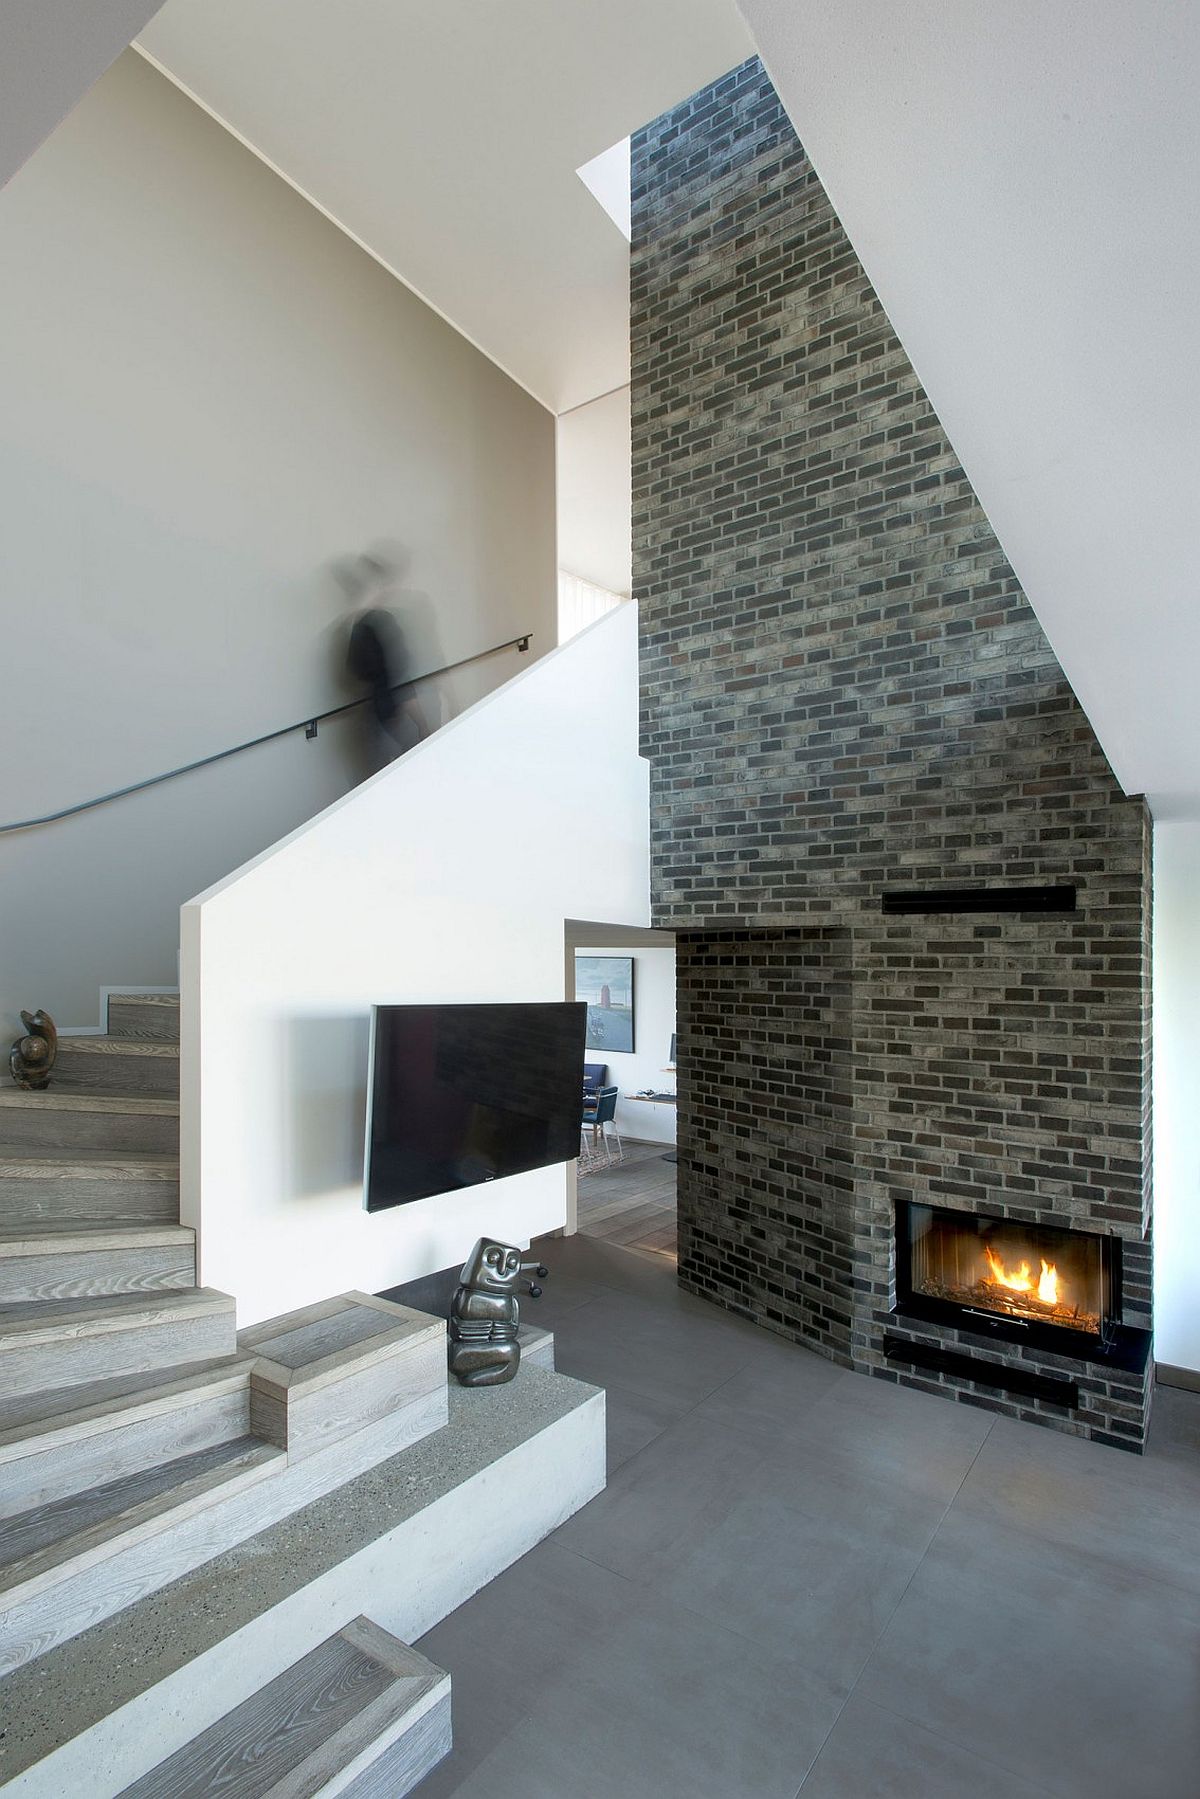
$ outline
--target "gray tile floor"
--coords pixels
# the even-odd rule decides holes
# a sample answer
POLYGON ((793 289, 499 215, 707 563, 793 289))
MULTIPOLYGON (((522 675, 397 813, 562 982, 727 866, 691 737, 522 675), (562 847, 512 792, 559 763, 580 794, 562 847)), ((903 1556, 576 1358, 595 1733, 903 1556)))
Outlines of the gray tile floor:
POLYGON ((1200 1396, 1159 1389, 1150 1454, 1141 1459, 849 1373, 679 1292, 669 1263, 583 1237, 541 1246, 553 1274, 531 1315, 555 1330, 559 1368, 608 1389, 610 1472, 607 1491, 430 1633, 419 1646, 453 1674, 455 1752, 417 1791, 425 1799, 857 1799, 1197 1799, 1200 1794, 1200 1396))

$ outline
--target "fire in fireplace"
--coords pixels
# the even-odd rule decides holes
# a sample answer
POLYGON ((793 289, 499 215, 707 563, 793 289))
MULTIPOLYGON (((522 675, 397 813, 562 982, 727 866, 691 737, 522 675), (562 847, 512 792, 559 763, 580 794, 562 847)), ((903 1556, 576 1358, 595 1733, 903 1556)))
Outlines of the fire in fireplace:
POLYGON ((973 1318, 1006 1323, 1018 1331, 1066 1331, 1106 1339, 1118 1310, 1119 1245, 1112 1238, 1050 1226, 1029 1224, 913 1203, 897 1207, 897 1298, 901 1310, 912 1310, 914 1300, 922 1312, 969 1329, 973 1318))

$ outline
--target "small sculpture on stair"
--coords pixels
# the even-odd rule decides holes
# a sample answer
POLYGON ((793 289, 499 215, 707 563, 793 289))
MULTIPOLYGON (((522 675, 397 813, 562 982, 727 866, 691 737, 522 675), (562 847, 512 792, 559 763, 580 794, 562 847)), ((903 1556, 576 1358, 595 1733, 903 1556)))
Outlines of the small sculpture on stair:
POLYGON ((489 1239, 478 1240, 462 1270, 449 1315, 449 1370, 463 1386, 499 1385, 513 1379, 520 1364, 520 1346, 517 1340, 519 1309, 516 1293, 522 1267, 519 1249, 489 1239))
POLYGON ((13 1079, 19 1087, 29 1090, 42 1090, 48 1087, 57 1052, 57 1032, 53 1020, 42 1009, 33 1013, 23 1010, 19 1013, 27 1033, 15 1039, 10 1052, 10 1069, 13 1079))

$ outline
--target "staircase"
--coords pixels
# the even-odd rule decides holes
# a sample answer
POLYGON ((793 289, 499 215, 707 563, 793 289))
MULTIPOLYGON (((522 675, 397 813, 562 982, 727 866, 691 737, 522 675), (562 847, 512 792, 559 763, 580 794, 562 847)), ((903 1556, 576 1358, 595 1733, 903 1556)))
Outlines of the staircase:
MULTIPOLYGON (((0 1678, 441 1428, 447 1417, 444 1325, 441 1320, 354 1292, 237 1334, 233 1297, 195 1285, 195 1233, 178 1222, 178 995, 147 993, 111 997, 106 1036, 61 1039, 52 1085, 43 1093, 0 1087, 0 1678)), ((407 1652, 364 1621, 350 1648, 339 1639, 338 1655, 356 1655, 387 1696, 359 1717, 348 1737, 358 1769, 405 1737, 407 1714, 396 1672, 407 1652)), ((421 1704, 411 1714, 414 1742, 427 1736, 428 1665, 422 1664, 421 1704)), ((320 1728, 310 1720, 302 1740, 317 1769, 329 1762, 320 1728)), ((251 1720, 260 1736, 272 1714, 270 1695, 251 1720)), ((320 1680, 332 1649, 296 1677, 320 1680)), ((253 1782, 220 1790, 258 1792, 253 1782)))
POLYGON ((239 1799, 296 1799, 303 1795, 335 1792, 349 1799, 402 1799, 450 1749, 450 1676, 361 1615, 128 1789, 123 1799, 192 1799, 215 1793, 239 1799))

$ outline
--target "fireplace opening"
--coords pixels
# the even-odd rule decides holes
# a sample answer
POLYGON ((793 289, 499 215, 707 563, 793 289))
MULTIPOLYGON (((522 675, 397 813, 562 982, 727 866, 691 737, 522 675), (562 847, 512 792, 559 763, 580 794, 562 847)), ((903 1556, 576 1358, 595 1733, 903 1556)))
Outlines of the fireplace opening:
POLYGON ((1119 1242, 1106 1236, 911 1203, 897 1205, 897 1309, 938 1318, 968 1328, 1007 1326, 1006 1334, 1067 1346, 1065 1334, 1082 1335, 1100 1345, 1109 1341, 1119 1310, 1119 1242))

